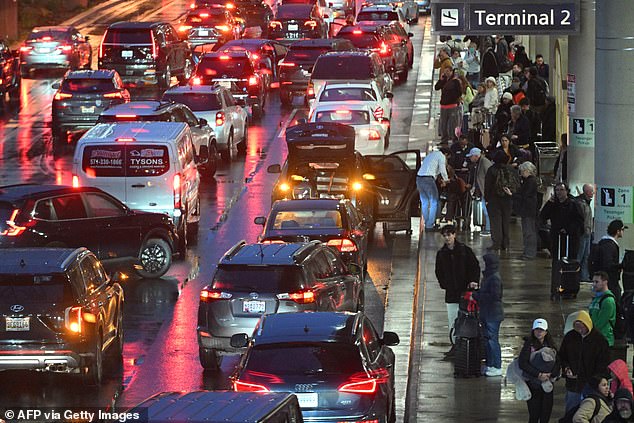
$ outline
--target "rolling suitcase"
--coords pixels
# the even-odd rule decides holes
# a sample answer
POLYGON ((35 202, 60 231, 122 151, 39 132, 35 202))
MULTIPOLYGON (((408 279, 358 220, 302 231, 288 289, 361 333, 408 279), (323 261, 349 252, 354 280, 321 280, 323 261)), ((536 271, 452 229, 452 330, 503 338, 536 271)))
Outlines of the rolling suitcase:
POLYGON ((565 235, 566 242, 566 252, 564 256, 562 253, 562 239, 564 235, 560 235, 558 245, 558 255, 557 268, 559 276, 559 286, 558 290, 562 299, 575 299, 580 289, 581 273, 581 267, 579 262, 575 259, 568 257, 569 247, 569 236, 565 235))
POLYGON ((481 344, 479 338, 465 338, 461 337, 456 339, 454 366, 454 377, 460 378, 477 377, 481 376, 481 344))
POLYGON ((482 201, 482 198, 473 198, 471 202, 471 210, 473 218, 473 225, 478 226, 484 228, 485 223, 485 219, 482 201))
POLYGON ((479 377, 481 374, 481 362, 483 355, 482 326, 479 320, 478 309, 478 305, 472 297, 471 292, 467 292, 461 301, 459 312, 454 325, 453 332, 455 339, 454 377, 479 377))

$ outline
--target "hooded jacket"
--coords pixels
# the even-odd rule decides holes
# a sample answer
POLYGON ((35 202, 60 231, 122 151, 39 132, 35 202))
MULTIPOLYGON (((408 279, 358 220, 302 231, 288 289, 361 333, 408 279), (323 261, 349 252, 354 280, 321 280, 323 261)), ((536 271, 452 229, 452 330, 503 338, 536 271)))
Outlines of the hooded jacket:
POLYGON ((615 338, 614 335, 614 326, 616 322, 616 301, 613 293, 609 289, 602 293, 597 293, 589 305, 589 312, 594 326, 606 339, 610 347, 614 345, 615 338))
POLYGON ((554 240, 553 245, 557 245, 558 236, 562 230, 572 236, 578 236, 583 233, 584 223, 584 218, 579 206, 573 198, 569 196, 562 202, 557 199, 553 201, 547 201, 540 213, 540 218, 544 221, 551 220, 551 239, 554 240))
POLYGON ((480 265, 472 249, 456 240, 453 249, 449 249, 446 244, 439 250, 436 257, 435 272, 438 281, 441 288, 445 290, 445 303, 459 303, 461 294, 466 291, 469 282, 479 281, 480 265))
POLYGON ((615 379, 613 379, 610 388, 612 394, 616 394, 618 389, 627 389, 630 394, 630 401, 632 400, 631 396, 633 388, 631 381, 629 377, 629 373, 627 365, 623 360, 617 359, 612 362, 608 365, 608 369, 615 375, 615 379))
POLYGON ((634 422, 634 415, 628 418, 622 418, 616 406, 616 401, 624 399, 630 402, 631 409, 633 404, 632 393, 626 389, 622 388, 619 388, 614 395, 614 405, 612 413, 608 416, 606 418, 602 423, 613 423, 630 422, 634 422))
POLYGON ((560 348, 559 354, 561 361, 562 373, 565 377, 565 369, 570 368, 572 372, 577 378, 566 378, 566 390, 581 393, 588 380, 593 375, 606 373, 610 355, 607 341, 604 337, 597 329, 593 327, 592 319, 587 311, 582 310, 573 314, 572 321, 579 321, 587 327, 589 331, 587 335, 583 338, 576 330, 571 330, 565 335, 560 348))
POLYGON ((480 310, 480 321, 487 322, 500 321, 504 320, 504 313, 502 301, 503 293, 502 281, 499 272, 499 257, 495 254, 488 253, 484 255, 485 268, 483 272, 483 279, 479 290, 473 292, 473 297, 478 301, 480 310))

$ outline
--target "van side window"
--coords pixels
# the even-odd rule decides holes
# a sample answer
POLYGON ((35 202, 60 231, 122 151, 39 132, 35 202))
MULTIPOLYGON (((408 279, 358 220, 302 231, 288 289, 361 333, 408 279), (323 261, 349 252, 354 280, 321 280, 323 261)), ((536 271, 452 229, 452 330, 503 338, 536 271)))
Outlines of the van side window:
POLYGON ((82 199, 79 194, 73 194, 53 198, 52 203, 58 220, 82 219, 87 217, 86 210, 82 199))

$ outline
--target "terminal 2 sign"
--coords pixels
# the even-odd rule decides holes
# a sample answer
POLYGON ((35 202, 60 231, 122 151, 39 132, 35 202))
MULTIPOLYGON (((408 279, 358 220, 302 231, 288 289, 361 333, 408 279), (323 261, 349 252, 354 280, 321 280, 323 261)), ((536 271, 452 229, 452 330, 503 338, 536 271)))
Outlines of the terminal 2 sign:
POLYGON ((469 2, 452 2, 432 1, 432 26, 434 34, 445 35, 459 34, 482 35, 502 34, 529 35, 575 34, 579 32, 578 2, 572 1, 565 3, 532 3, 510 2, 497 3, 469 2))

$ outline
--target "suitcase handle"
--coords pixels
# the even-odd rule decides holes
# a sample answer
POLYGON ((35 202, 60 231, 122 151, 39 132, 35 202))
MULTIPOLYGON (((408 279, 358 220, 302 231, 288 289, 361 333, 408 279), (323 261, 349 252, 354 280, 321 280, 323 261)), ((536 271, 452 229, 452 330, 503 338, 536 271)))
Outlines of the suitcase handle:
POLYGON ((559 234, 558 243, 558 259, 560 260, 562 259, 562 242, 561 242, 563 237, 565 236, 566 242, 566 252, 564 257, 563 258, 568 258, 569 250, 569 238, 570 238, 569 234, 565 233, 561 233, 559 234))

